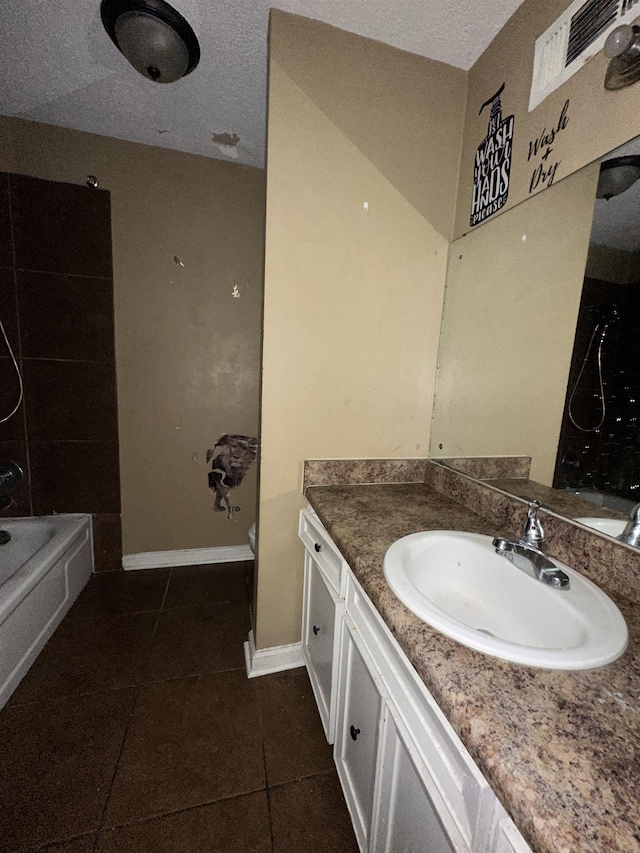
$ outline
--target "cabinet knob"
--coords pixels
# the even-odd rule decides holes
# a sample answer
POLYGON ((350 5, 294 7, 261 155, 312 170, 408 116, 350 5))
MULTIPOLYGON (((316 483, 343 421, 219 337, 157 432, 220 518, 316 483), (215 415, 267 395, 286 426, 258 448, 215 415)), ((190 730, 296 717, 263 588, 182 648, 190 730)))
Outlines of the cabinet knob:
POLYGON ((313 631, 314 635, 317 635, 320 631, 321 630, 319 626, 313 625, 313 631))
POLYGON ((350 734, 351 738, 355 741, 360 733, 361 730, 358 728, 357 730, 352 724, 350 727, 350 734))
POLYGON ((314 546, 316 552, 319 553, 320 553, 322 547, 319 543, 315 543, 314 546))

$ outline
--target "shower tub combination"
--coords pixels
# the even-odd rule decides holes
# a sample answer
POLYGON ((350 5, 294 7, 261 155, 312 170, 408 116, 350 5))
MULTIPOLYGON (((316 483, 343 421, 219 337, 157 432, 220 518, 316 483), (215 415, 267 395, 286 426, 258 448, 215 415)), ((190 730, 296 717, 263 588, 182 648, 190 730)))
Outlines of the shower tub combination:
POLYGON ((0 546, 0 709, 5 704, 51 635, 88 581, 93 569, 93 546, 90 515, 60 515, 37 518, 0 519, 0 529, 10 534, 10 540, 0 546))

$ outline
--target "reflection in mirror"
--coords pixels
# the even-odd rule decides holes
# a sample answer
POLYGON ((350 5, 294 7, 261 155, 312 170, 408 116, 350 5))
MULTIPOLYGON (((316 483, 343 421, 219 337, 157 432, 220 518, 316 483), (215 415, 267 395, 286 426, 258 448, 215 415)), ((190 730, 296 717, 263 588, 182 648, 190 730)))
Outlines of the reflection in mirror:
MULTIPOLYGON (((640 338, 640 181, 609 200, 595 198, 600 167, 594 163, 456 241, 451 248, 442 331, 431 449, 431 458, 498 456, 531 455, 531 475, 478 477, 519 497, 537 500, 566 517, 596 519, 591 525, 609 535, 618 535, 632 506, 640 500, 640 353, 635 344, 640 338), (596 520, 603 518, 618 519, 614 528, 596 520)), ((640 153, 640 138, 607 155, 604 160, 640 153)))
MULTIPOLYGON (((587 262, 568 381, 554 480, 555 488, 572 490, 588 500, 627 513, 640 499, 640 332, 640 184, 637 180, 611 198, 596 198, 587 262)), ((622 172, 629 157, 640 154, 640 140, 633 140, 607 157, 602 163, 623 158, 622 172)), ((604 166, 606 176, 613 171, 604 166)))

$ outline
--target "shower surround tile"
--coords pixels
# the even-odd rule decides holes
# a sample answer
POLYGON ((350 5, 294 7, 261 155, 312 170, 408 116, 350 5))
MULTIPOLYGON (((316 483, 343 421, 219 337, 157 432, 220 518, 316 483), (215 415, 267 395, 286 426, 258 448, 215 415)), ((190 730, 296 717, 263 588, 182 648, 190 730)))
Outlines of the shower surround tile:
POLYGON ((11 229, 11 221, 9 191, 8 175, 4 173, 0 173, 0 267, 13 267, 13 247, 11 229))
MULTIPOLYGON (((13 269, 0 267, 0 317, 11 346, 16 357, 20 356, 19 344, 16 291, 13 269)), ((0 334, 0 358, 10 358, 4 337, 0 334)))
POLYGON ((58 359, 114 363, 114 340, 113 289, 111 280, 38 272, 18 271, 17 275, 19 304, 22 330, 22 350, 25 358, 58 359))
POLYGON ((3 518, 28 516, 32 514, 31 501, 31 496, 28 477, 28 465, 25 442, 21 440, 17 441, 0 441, 0 458, 16 462, 22 469, 25 475, 23 482, 12 490, 10 494, 13 502, 10 506, 0 511, 0 528, 3 518))
POLYGON ((99 572, 122 571, 122 539, 121 516, 115 513, 111 514, 101 513, 94 515, 92 520, 94 548, 94 571, 99 572))
MULTIPOLYGON (((7 358, 0 358, 0 417, 6 417, 14 409, 20 397, 20 384, 15 367, 11 359, 7 358)), ((22 401, 15 414, 7 421, 0 423, 0 441, 13 441, 25 439, 24 411, 24 401, 22 401)))
POLYGON ((117 442, 68 441, 64 442, 31 442, 30 449, 33 504, 35 515, 81 512, 115 514, 120 512, 119 456, 117 442))
POLYGON ((24 359, 23 364, 28 431, 31 441, 110 441, 117 432, 117 406, 115 366, 88 362, 24 359))
MULTIPOLYGON (((87 187, 0 173, 0 314, 23 374, 25 398, 19 411, 0 427, 0 449, 3 457, 17 461, 26 473, 25 483, 11 493, 15 503, 0 512, 0 518, 70 512, 93 513, 96 571, 122 570, 119 467, 111 247, 110 193, 92 190, 87 187)), ((4 342, 0 335, 0 417, 12 409, 19 396, 19 383, 4 342)))
POLYGON ((109 278, 112 274, 110 194, 102 190, 90 190, 84 186, 50 181, 19 175, 10 175, 10 182, 16 267, 20 269, 109 278))

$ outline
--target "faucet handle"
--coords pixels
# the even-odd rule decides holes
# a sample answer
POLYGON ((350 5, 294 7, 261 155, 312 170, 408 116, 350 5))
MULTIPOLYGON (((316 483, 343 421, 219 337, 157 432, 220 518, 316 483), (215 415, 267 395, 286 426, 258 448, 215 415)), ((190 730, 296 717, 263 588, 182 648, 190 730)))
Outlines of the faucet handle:
POLYGON ((633 545, 637 547, 640 546, 640 503, 637 503, 632 509, 629 516, 629 520, 626 525, 623 531, 617 538, 619 540, 627 544, 633 545))
POLYGON ((543 527, 538 517, 538 512, 542 502, 536 500, 529 503, 527 518, 522 536, 521 542, 546 554, 548 549, 545 539, 543 527))

